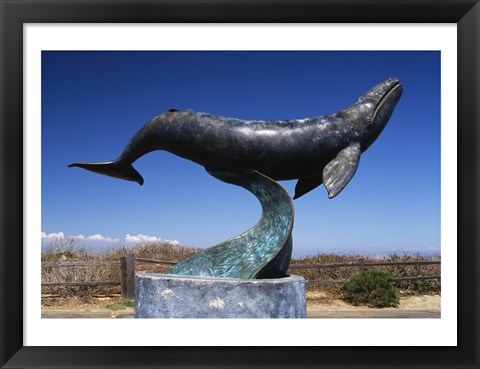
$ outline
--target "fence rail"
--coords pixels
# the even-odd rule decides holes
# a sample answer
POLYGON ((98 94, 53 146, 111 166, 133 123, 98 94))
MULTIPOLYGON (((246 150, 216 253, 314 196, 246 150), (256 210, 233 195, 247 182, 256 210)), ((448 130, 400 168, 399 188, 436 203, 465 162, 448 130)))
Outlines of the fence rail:
POLYGON ((41 267, 69 267, 90 266, 113 266, 118 267, 120 266, 120 262, 43 262, 41 267))
MULTIPOLYGON (((289 269, 314 269, 327 268, 346 267, 350 267, 361 266, 362 264, 361 262, 348 262, 344 263, 324 264, 296 264, 290 265, 289 269)), ((406 265, 425 265, 440 264, 440 261, 407 261, 403 262, 364 262, 363 264, 365 267, 378 266, 383 266, 406 265)))
MULTIPOLYGON (((339 279, 337 280, 307 280, 307 283, 313 285, 335 284, 340 283, 346 283, 350 280, 346 279, 339 279)), ((408 277, 392 278, 393 281, 403 281, 422 280, 441 279, 441 277, 439 276, 417 276, 415 277, 408 277)))
POLYGON ((45 282, 40 285, 45 286, 118 286, 122 284, 122 282, 108 281, 105 282, 101 281, 98 281, 94 282, 45 282))
MULTIPOLYGON (((43 262, 41 267, 78 267, 93 266, 98 267, 103 266, 120 267, 121 275, 121 281, 76 282, 45 282, 40 285, 44 286, 121 286, 121 294, 123 298, 130 299, 134 299, 135 269, 135 262, 168 265, 173 265, 177 264, 176 262, 161 260, 137 258, 132 253, 125 256, 121 256, 119 262, 43 262)), ((351 267, 357 267, 359 272, 363 271, 366 267, 379 266, 403 266, 428 265, 441 264, 441 261, 412 261, 390 262, 365 262, 364 258, 359 258, 357 262, 351 262, 328 264, 296 264, 290 265, 289 270, 302 269, 315 269, 328 268, 351 267)), ((339 279, 335 280, 306 280, 309 285, 319 285, 345 283, 349 281, 348 279, 339 279)), ((441 276, 417 276, 413 277, 407 277, 393 278, 394 281, 425 280, 434 279, 441 279, 441 276)))
POLYGON ((151 259, 139 258, 135 258, 135 261, 145 263, 160 264, 171 265, 175 265, 178 263, 176 262, 168 261, 151 259))

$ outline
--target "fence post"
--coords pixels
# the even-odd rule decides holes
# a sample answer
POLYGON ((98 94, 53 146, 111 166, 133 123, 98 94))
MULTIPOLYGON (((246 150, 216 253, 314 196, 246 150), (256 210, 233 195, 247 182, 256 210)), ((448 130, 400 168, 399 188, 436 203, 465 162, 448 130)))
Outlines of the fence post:
POLYGON ((134 299, 135 279, 135 259, 134 254, 127 254, 127 256, 120 256, 121 281, 121 294, 122 298, 127 299, 134 299))
POLYGON ((364 258, 360 258, 358 259, 359 265, 359 273, 363 272, 365 269, 365 260, 364 258))

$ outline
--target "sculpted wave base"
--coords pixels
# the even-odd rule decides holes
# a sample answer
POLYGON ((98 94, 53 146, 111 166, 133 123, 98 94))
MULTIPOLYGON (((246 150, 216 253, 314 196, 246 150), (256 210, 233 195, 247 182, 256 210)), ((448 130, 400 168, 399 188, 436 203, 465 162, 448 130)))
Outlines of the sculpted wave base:
POLYGON ((253 280, 245 280, 229 278, 219 278, 146 273, 136 275, 135 292, 135 318, 306 318, 306 283, 304 278, 299 276, 289 276, 284 278, 253 280))

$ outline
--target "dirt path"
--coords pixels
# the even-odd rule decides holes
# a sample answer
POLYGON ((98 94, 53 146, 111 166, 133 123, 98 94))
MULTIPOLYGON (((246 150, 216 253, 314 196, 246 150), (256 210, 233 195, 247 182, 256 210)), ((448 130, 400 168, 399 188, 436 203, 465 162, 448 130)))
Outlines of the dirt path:
POLYGON ((121 311, 113 311, 101 309, 102 310, 42 310, 41 316, 42 318, 73 319, 114 319, 116 318, 121 319, 134 319, 134 314, 133 309, 128 309, 121 311))
MULTIPOLYGON (((354 306, 339 299, 333 299, 321 292, 309 292, 307 294, 307 309, 313 311, 351 311, 374 310, 366 306, 354 306)), ((441 305, 441 299, 440 295, 423 295, 419 296, 405 296, 400 298, 400 303, 398 308, 392 308, 378 309, 383 311, 394 310, 436 310, 440 311, 441 305)))
POLYGON ((386 318, 390 319, 394 318, 441 318, 441 314, 439 310, 393 310, 372 309, 368 310, 362 310, 354 311, 350 310, 346 311, 307 311, 307 318, 339 318, 343 319, 350 318, 365 318, 369 319, 376 318, 386 318))
POLYGON ((401 297, 399 307, 396 308, 373 309, 366 306, 354 306, 339 299, 332 299, 320 292, 307 292, 307 317, 310 318, 441 318, 441 297, 437 295, 409 296, 401 297))
MULTIPOLYGON (((412 296, 402 297, 398 308, 373 309, 366 306, 353 306, 341 300, 328 298, 319 292, 307 294, 307 318, 441 318, 440 301, 440 295, 412 296)), ((72 302, 54 306, 42 306, 42 318, 56 318, 73 319, 77 318, 124 319, 129 319, 133 318, 133 308, 129 307, 121 310, 110 310, 105 308, 107 302, 111 302, 111 299, 103 299, 91 304, 76 304, 72 302)))
MULTIPOLYGON (((307 318, 394 318, 440 318, 440 310, 391 310, 371 309, 369 310, 361 310, 315 311, 307 310, 307 318)), ((127 310, 114 312, 107 310, 46 310, 42 311, 42 318, 53 319, 112 319, 132 319, 134 316, 133 310, 127 310)))

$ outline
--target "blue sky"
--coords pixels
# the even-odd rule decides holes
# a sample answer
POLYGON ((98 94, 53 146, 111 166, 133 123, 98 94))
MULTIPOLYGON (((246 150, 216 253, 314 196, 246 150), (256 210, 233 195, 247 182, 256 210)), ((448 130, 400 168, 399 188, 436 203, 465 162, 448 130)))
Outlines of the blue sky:
MULTIPOLYGON (((73 161, 96 162, 115 159, 135 132, 153 117, 171 108, 186 109, 245 119, 295 119, 329 114, 348 106, 373 85, 393 76, 400 78, 404 92, 386 128, 374 144, 362 155, 356 175, 339 196, 329 201, 323 185, 295 201, 295 222, 293 234, 294 256, 331 252, 380 254, 397 251, 431 253, 440 253, 440 52, 215 52, 64 52, 44 51, 42 57, 42 246, 60 234, 78 237, 78 243, 93 247, 158 239, 175 240, 188 246, 209 247, 249 229, 260 218, 261 208, 255 197, 240 187, 226 184, 210 176, 201 166, 163 151, 151 152, 133 163, 145 180, 144 186, 66 166, 73 161)), ((293 195, 296 181, 281 181, 282 185, 293 195)))

